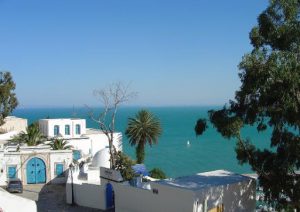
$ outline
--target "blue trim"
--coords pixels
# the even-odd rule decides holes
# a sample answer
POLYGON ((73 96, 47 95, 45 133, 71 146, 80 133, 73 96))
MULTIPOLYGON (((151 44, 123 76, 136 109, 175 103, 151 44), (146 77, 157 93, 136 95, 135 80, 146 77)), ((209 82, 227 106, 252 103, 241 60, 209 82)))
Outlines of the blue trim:
POLYGON ((16 178, 16 172, 17 174, 16 167, 17 166, 8 166, 8 177, 9 179, 13 179, 16 178))
POLYGON ((70 135, 70 125, 65 125, 65 135, 70 135))
POLYGON ((55 172, 57 177, 64 177, 64 165, 59 163, 57 163, 55 168, 55 172))
POLYGON ((81 157, 81 152, 78 150, 73 150, 73 159, 75 160, 79 160, 81 157))
POLYGON ((79 135, 81 134, 81 128, 80 124, 76 124, 76 134, 79 135))
POLYGON ((59 133, 60 132, 59 125, 54 125, 54 136, 57 136, 59 133))

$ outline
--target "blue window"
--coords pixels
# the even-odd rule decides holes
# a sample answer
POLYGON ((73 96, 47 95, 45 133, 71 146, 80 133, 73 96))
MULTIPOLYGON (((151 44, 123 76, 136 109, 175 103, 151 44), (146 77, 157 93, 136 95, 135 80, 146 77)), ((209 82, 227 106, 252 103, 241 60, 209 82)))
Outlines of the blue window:
POLYGON ((60 126, 56 125, 54 127, 54 136, 57 136, 59 133, 59 127, 60 126))
POLYGON ((64 175, 64 168, 63 164, 59 163, 56 164, 55 172, 56 176, 61 177, 65 176, 64 175))
POLYGON ((79 150, 73 150, 73 159, 77 161, 78 160, 81 158, 81 154, 79 150))
POLYGON ((65 135, 70 135, 70 125, 65 125, 65 135))
POLYGON ((76 124, 76 134, 79 135, 81 134, 81 126, 78 124, 76 124))
POLYGON ((16 172, 17 174, 16 167, 17 166, 9 166, 8 169, 8 177, 9 179, 13 179, 16 178, 16 172))

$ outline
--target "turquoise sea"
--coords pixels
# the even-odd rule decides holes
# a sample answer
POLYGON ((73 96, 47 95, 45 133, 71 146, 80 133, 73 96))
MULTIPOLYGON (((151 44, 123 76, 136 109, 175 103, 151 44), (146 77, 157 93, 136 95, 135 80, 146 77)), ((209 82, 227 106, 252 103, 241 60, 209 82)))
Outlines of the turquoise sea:
MULTIPOLYGON (((176 177, 186 175, 194 174, 199 172, 210 171, 218 169, 224 169, 239 173, 248 173, 252 172, 248 165, 239 165, 235 155, 235 140, 227 140, 221 137, 211 125, 202 136, 196 137, 194 131, 195 124, 198 118, 207 117, 207 111, 210 109, 217 109, 218 107, 145 107, 142 109, 148 109, 160 119, 163 130, 163 134, 159 139, 159 143, 151 148, 147 145, 146 152, 146 158, 145 163, 148 168, 158 167, 165 171, 168 177, 176 177), (190 145, 186 145, 189 140, 190 145)), ((13 115, 20 117, 27 118, 29 123, 31 123, 39 119, 48 117, 53 118, 66 118, 70 117, 85 118, 87 121, 87 127, 93 128, 97 128, 97 124, 88 118, 88 108, 22 108, 14 111, 13 115)), ((127 139, 124 134, 129 116, 133 117, 142 107, 123 107, 118 110, 116 122, 116 130, 123 132, 123 150, 134 159, 135 155, 135 148, 130 146, 127 139)), ((245 127, 242 132, 243 138, 250 138, 251 141, 261 148, 268 147, 268 141, 272 132, 268 131, 259 134, 254 127, 245 127)))

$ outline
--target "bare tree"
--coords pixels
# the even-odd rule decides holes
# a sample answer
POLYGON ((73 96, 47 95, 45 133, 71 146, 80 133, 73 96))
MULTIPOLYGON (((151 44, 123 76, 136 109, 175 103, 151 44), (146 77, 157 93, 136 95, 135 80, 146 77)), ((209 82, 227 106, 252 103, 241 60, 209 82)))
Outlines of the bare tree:
POLYGON ((100 130, 106 135, 109 142, 110 160, 110 168, 115 169, 115 147, 113 144, 115 128, 115 124, 116 114, 120 105, 124 103, 129 101, 137 96, 137 92, 132 92, 129 90, 130 84, 125 85, 121 82, 117 82, 110 85, 106 88, 98 90, 94 90, 94 95, 100 100, 103 105, 102 111, 97 115, 94 114, 94 110, 90 108, 89 113, 89 117, 99 125, 100 130))

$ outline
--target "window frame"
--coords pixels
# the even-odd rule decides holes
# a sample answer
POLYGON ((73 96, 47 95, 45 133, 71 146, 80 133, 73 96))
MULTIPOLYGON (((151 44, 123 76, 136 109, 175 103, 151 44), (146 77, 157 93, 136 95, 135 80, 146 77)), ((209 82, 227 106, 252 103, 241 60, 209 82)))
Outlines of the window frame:
POLYGON ((53 133, 54 131, 54 136, 58 136, 60 133, 60 126, 58 125, 54 125, 54 129, 53 133))
POLYGON ((9 164, 8 166, 7 164, 6 171, 7 179, 14 179, 18 178, 18 172, 17 165, 15 164, 9 164), (14 167, 15 169, 15 176, 12 178, 10 178, 9 173, 9 169, 10 167, 14 167))
POLYGON ((71 125, 67 124, 65 126, 65 135, 70 135, 70 126, 71 125), (67 131, 67 129, 68 129, 68 130, 67 131))
POLYGON ((59 178, 65 177, 65 168, 64 163, 60 162, 56 162, 55 165, 54 173, 55 171, 54 175, 59 178), (62 166, 62 173, 61 174, 57 174, 57 166, 60 165, 62 166))
POLYGON ((81 133, 81 125, 80 124, 76 124, 75 127, 75 133, 76 135, 80 135, 81 133))

